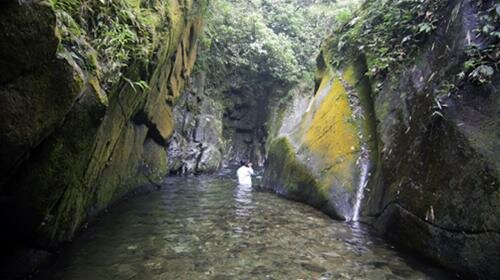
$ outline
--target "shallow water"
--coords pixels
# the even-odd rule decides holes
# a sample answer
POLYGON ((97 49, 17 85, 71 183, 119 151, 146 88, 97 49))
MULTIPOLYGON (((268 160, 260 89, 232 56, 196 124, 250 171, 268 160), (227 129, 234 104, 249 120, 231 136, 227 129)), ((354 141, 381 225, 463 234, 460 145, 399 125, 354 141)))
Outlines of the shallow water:
POLYGON ((365 229, 333 220, 309 206, 286 200, 270 193, 253 191, 249 188, 237 186, 234 180, 217 177, 192 177, 188 178, 166 178, 164 189, 121 203, 81 236, 63 253, 50 273, 52 279, 278 279, 450 279, 445 272, 403 255, 381 240, 368 234, 365 229))

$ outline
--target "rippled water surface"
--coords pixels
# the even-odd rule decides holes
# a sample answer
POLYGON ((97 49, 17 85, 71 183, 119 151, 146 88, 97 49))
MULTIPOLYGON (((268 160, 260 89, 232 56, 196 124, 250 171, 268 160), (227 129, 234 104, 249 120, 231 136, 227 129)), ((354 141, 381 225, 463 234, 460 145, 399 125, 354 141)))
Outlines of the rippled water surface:
POLYGON ((280 198, 270 193, 253 191, 249 188, 237 186, 234 180, 217 177, 198 177, 194 178, 168 178, 164 183, 165 189, 130 200, 119 205, 86 232, 62 255, 50 275, 52 279, 273 279, 449 279, 442 271, 403 256, 381 240, 370 236, 363 229, 333 220, 308 206, 280 198))

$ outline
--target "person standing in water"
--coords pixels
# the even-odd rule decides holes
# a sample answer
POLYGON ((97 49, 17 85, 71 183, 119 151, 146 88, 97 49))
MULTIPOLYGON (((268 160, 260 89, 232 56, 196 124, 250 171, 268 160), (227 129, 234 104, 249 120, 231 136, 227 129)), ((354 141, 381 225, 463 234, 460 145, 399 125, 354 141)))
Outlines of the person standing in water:
POLYGON ((249 161, 242 161, 242 166, 237 170, 238 182, 241 185, 250 185, 251 187, 252 183, 251 177, 254 173, 254 172, 252 168, 252 163, 249 161))

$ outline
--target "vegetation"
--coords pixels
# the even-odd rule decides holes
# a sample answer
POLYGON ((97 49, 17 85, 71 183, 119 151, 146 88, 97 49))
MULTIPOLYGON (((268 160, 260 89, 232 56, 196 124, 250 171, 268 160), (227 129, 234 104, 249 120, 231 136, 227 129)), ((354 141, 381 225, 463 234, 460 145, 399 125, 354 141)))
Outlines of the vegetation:
POLYGON ((366 53, 369 70, 369 75, 373 76, 384 73, 395 64, 403 62, 413 57, 419 46, 436 28, 436 24, 440 19, 437 11, 446 5, 445 1, 415 0, 393 0, 391 1, 367 1, 364 8, 359 10, 355 16, 346 24, 335 31, 338 36, 332 36, 326 44, 333 48, 328 52, 333 55, 330 59, 330 63, 335 66, 339 66, 346 58, 346 54, 358 52, 366 53))
POLYGON ((82 68, 98 77, 108 92, 123 77, 127 82, 138 86, 142 89, 146 89, 144 81, 131 81, 124 76, 126 67, 133 61, 144 66, 148 65, 152 57, 162 30, 162 25, 166 16, 166 4, 161 0, 145 2, 138 0, 50 0, 58 14, 59 25, 62 34, 63 44, 75 60, 82 68))
MULTIPOLYGON (((476 37, 482 37, 482 44, 471 44, 466 51, 467 59, 464 64, 463 71, 459 74, 459 78, 462 79, 467 78, 477 83, 482 84, 490 82, 493 75, 500 70, 500 3, 495 4, 481 13, 479 27, 476 31, 476 37)), ((478 9, 482 9, 482 5, 485 5, 484 1, 477 1, 475 4, 478 9)))
MULTIPOLYGON (((348 57, 352 57, 357 53, 362 53, 366 55, 370 76, 384 75, 390 69, 397 65, 401 65, 414 59, 419 49, 434 32, 437 27, 437 23, 445 19, 440 12, 446 8, 447 1, 415 0, 391 0, 387 1, 367 1, 362 9, 358 10, 354 17, 346 24, 334 31, 335 36, 331 36, 325 44, 328 48, 329 62, 334 66, 339 66, 348 57)), ((499 54, 498 47, 500 41, 499 24, 500 4, 496 4, 482 12, 480 26, 472 36, 476 39, 480 38, 481 44, 471 44, 466 51, 467 60, 464 65, 463 72, 459 73, 459 78, 467 78, 472 81, 479 83, 489 82, 495 71, 498 71, 499 54)), ((476 1, 476 10, 482 10, 488 1, 476 1)))
POLYGON ((207 12, 205 33, 202 39, 202 47, 198 63, 198 68, 210 68, 210 75, 209 80, 220 85, 229 76, 234 75, 236 81, 244 72, 246 77, 254 77, 258 79, 266 78, 286 84, 294 84, 303 79, 312 79, 312 73, 315 68, 315 60, 320 42, 325 34, 334 27, 350 18, 353 8, 358 1, 349 1, 265 0, 237 1, 215 0, 210 2, 207 12))

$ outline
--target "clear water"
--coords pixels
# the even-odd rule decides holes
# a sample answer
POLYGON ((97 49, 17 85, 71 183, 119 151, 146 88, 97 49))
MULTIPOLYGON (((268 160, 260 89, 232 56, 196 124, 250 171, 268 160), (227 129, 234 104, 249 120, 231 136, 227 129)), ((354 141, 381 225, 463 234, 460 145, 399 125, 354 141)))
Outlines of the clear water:
POLYGON ((120 279, 450 279, 447 273, 403 255, 362 228, 333 220, 309 206, 286 200, 270 193, 253 191, 249 188, 239 188, 234 180, 218 177, 193 177, 189 178, 167 178, 164 189, 121 203, 77 239, 61 256, 54 268, 44 276, 51 279, 77 280, 120 279))

